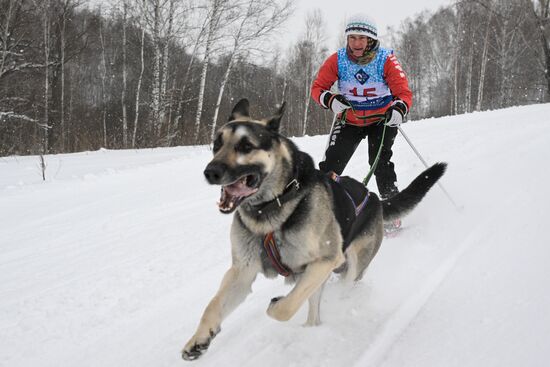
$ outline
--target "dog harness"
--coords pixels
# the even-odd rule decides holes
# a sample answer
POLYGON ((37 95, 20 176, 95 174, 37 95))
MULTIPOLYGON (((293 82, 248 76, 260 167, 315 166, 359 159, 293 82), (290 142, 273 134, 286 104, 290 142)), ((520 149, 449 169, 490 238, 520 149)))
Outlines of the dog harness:
MULTIPOLYGON (((328 174, 333 192, 340 190, 344 192, 355 209, 355 215, 352 219, 348 214, 344 216, 337 212, 336 216, 341 228, 344 241, 344 252, 351 240, 349 237, 355 219, 360 214, 367 204, 369 196, 369 192, 367 191, 365 196, 359 204, 357 205, 354 199, 343 183, 341 183, 340 176, 333 172, 329 172, 328 174)), ((274 235, 274 232, 268 232, 265 236, 262 242, 263 248, 274 269, 282 276, 287 277, 293 274, 292 270, 287 267, 282 261, 278 247, 277 240, 274 235)), ((299 188, 299 184, 297 184, 296 192, 299 188)))
POLYGON ((275 238, 273 232, 269 232, 264 238, 263 242, 263 246, 268 257, 274 269, 282 276, 287 277, 293 273, 287 266, 282 263, 280 255, 275 238))
POLYGON ((253 210, 260 214, 265 214, 270 212, 274 210, 278 210, 283 204, 295 198, 299 194, 300 184, 297 179, 294 179, 288 183, 284 190, 282 195, 278 196, 274 199, 258 206, 253 206, 253 210))
POLYGON ((367 191, 367 193, 363 199, 359 204, 357 204, 349 192, 345 187, 340 181, 340 176, 335 173, 335 172, 332 171, 327 174, 332 180, 340 185, 351 202, 354 205, 355 209, 355 214, 356 218, 359 215, 366 205, 369 197, 369 193, 367 191))

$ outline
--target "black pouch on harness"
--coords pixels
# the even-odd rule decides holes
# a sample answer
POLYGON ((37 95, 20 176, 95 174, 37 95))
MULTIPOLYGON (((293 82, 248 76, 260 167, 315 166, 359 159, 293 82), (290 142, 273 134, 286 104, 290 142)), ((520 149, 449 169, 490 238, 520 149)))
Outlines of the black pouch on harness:
POLYGON ((341 233, 344 240, 343 248, 344 252, 351 242, 350 233, 354 222, 365 206, 367 202, 369 193, 367 188, 359 182, 347 176, 338 176, 332 172, 328 173, 329 181, 333 195, 333 204, 336 218, 339 223, 341 229, 341 233))

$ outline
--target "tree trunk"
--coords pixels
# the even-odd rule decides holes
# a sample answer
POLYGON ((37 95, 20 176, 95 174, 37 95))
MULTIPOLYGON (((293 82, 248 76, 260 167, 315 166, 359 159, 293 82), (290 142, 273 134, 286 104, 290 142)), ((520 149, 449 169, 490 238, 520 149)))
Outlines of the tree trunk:
POLYGON ((160 138, 160 133, 164 124, 166 120, 166 96, 167 84, 169 69, 169 52, 170 42, 172 38, 173 26, 173 16, 174 12, 175 0, 170 0, 168 27, 164 40, 163 59, 162 77, 161 82, 160 93, 160 100, 161 104, 159 114, 158 134, 158 138, 160 138))
POLYGON ((61 138, 61 142, 60 146, 61 152, 65 151, 66 132, 65 119, 65 56, 65 52, 66 42, 65 38, 66 24, 66 13, 68 5, 68 1, 66 0, 64 6, 62 17, 62 22, 60 36, 60 40, 61 46, 60 50, 61 54, 61 87, 60 110, 60 116, 61 138))
POLYGON ((214 111, 214 115, 212 121, 212 125, 210 137, 212 142, 215 136, 217 120, 222 99, 227 82, 233 66, 236 55, 237 49, 236 51, 237 46, 236 45, 230 56, 229 64, 227 65, 220 87, 214 111))
POLYGON ((468 63, 468 65, 467 82, 465 94, 465 112, 469 113, 470 111, 471 113, 471 97, 472 93, 473 73, 473 66, 474 60, 473 55, 474 51, 473 46, 474 43, 472 39, 469 43, 470 43, 468 63))
MULTIPOLYGON (((135 148, 136 144, 136 140, 138 123, 139 119, 140 101, 140 95, 145 65, 144 62, 145 31, 145 27, 143 25, 142 29, 141 40, 141 57, 140 59, 141 63, 141 67, 139 76, 136 90, 135 107, 135 113, 134 126, 132 140, 132 148, 135 148)), ((146 0, 144 0, 144 6, 146 0)))
POLYGON ((207 46, 205 52, 201 74, 201 78, 200 83, 198 97, 197 110, 195 120, 195 124, 194 141, 197 145, 199 142, 199 138, 200 124, 202 113, 202 108, 204 100, 206 81, 206 77, 208 68, 209 58, 210 46, 207 42, 207 46))
POLYGON ((50 137, 49 130, 50 126, 49 125, 49 86, 50 82, 49 77, 49 62, 50 49, 49 45, 50 41, 50 33, 49 14, 50 0, 45 0, 45 7, 43 16, 44 36, 44 60, 45 64, 44 71, 45 78, 44 82, 44 118, 43 133, 44 131, 43 140, 43 148, 42 153, 46 155, 49 151, 49 141, 50 137))
POLYGON ((155 137, 159 137, 160 125, 161 94, 161 77, 160 73, 161 71, 160 24, 160 8, 158 0, 156 0, 154 4, 153 25, 152 35, 154 55, 153 70, 153 80, 152 82, 153 86, 151 94, 151 103, 150 124, 153 129, 153 133, 155 137))
MULTIPOLYGON (((193 50, 190 56, 190 60, 182 82, 178 103, 176 113, 176 117, 174 123, 174 130, 177 130, 179 128, 180 120, 183 114, 185 102, 184 100, 188 82, 194 60, 196 59, 196 55, 200 41, 208 23, 205 19, 195 43, 193 47, 193 50)), ((171 143, 172 136, 168 136, 168 142, 171 143)))
MULTIPOLYGON (((176 117, 174 122, 173 127, 168 129, 169 133, 172 130, 177 130, 179 126, 180 120, 183 114, 185 102, 184 99, 191 68, 195 59, 196 51, 197 51, 201 35, 199 34, 194 46, 192 52, 190 56, 190 60, 183 80, 181 88, 176 111, 176 117)), ((173 135, 170 134, 167 138, 168 143, 171 144, 172 138, 173 135)))
POLYGON ((107 114, 106 109, 106 88, 107 68, 106 55, 104 35, 103 26, 103 21, 104 20, 100 19, 99 29, 99 33, 102 50, 102 63, 103 69, 101 77, 102 89, 102 118, 103 140, 103 147, 107 149, 107 137, 106 114, 107 114))
POLYGON ((220 9, 220 4, 217 0, 213 0, 212 11, 209 20, 209 28, 206 41, 205 52, 201 74, 200 86, 199 87, 197 109, 195 120, 194 142, 199 143, 199 136, 201 121, 202 111, 204 100, 206 83, 206 79, 210 58, 210 54, 215 31, 220 15, 219 13, 220 9))
POLYGON ((123 25, 122 56, 123 57, 122 70, 122 83, 123 81, 121 97, 122 114, 122 118, 123 148, 128 148, 128 130, 127 107, 126 103, 127 87, 127 15, 128 5, 126 1, 124 1, 123 6, 123 25))
POLYGON ((476 106, 476 111, 480 111, 482 107, 484 87, 488 57, 489 39, 491 25, 492 15, 492 2, 489 2, 488 7, 489 17, 487 22, 487 26, 485 36, 481 60, 480 77, 479 82, 477 99, 476 106))
POLYGON ((453 103, 451 115, 455 115, 459 113, 459 66, 460 48, 462 39, 461 38, 461 11, 459 8, 457 2, 457 7, 456 34, 454 58, 453 83, 453 103))
POLYGON ((544 99, 544 102, 550 102, 550 43, 548 38, 545 32, 545 22, 547 25, 550 20, 549 15, 550 1, 547 0, 546 2, 541 1, 541 14, 539 15, 537 14, 532 2, 529 3, 532 8, 536 18, 539 31, 539 37, 540 41, 544 54, 544 61, 545 69, 544 73, 547 85, 546 86, 546 91, 544 99))

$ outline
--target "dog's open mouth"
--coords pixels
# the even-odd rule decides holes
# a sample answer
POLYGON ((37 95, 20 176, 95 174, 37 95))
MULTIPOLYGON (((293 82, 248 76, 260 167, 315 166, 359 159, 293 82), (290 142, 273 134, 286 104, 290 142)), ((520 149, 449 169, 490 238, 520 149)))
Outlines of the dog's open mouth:
POLYGON ((228 214, 234 211, 245 198, 257 192, 260 184, 260 176, 252 174, 250 175, 243 176, 234 182, 228 185, 222 186, 221 193, 221 197, 218 205, 221 212, 228 214))

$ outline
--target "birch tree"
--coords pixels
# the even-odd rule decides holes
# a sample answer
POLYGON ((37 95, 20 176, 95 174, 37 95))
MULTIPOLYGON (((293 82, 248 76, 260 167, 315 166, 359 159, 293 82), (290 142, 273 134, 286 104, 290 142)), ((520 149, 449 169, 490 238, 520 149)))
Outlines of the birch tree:
POLYGON ((99 24, 99 34, 101 46, 101 83, 102 113, 102 125, 103 147, 108 149, 107 136, 107 120, 107 88, 106 84, 107 76, 107 60, 105 42, 105 37, 103 27, 103 21, 100 17, 99 24))
MULTIPOLYGON (((31 40, 29 30, 25 27, 32 26, 25 18, 30 17, 31 7, 35 6, 39 8, 43 8, 40 3, 34 3, 24 0, 2 0, 0 10, 0 83, 10 75, 20 73, 31 70, 37 70, 41 69, 45 66, 41 63, 28 59, 28 52, 34 47, 36 47, 36 40, 31 40)), ((40 23, 43 27, 43 17, 40 23)))
MULTIPOLYGON (((140 41, 140 72, 138 78, 135 97, 135 110, 133 131, 132 138, 132 148, 136 147, 137 132, 140 112, 140 101, 142 85, 145 66, 144 51, 145 53, 145 28, 144 21, 145 15, 142 11, 141 15, 142 25, 140 41)), ((142 0, 142 5, 144 8, 146 4, 146 0, 142 0)))
POLYGON ((462 29, 462 18, 461 10, 457 2, 456 9, 456 15, 454 25, 454 35, 453 40, 454 42, 453 64, 453 95, 451 109, 451 114, 459 114, 459 60, 461 59, 462 51, 462 38, 463 34, 462 29))
POLYGON ((525 12, 518 9, 520 5, 514 0, 499 0, 499 10, 502 16, 496 18, 498 25, 498 31, 494 33, 494 42, 491 43, 497 64, 500 72, 499 85, 497 86, 498 94, 498 103, 499 107, 505 107, 511 100, 514 92, 515 84, 513 80, 515 77, 515 70, 518 63, 527 49, 527 45, 523 42, 521 36, 521 26, 526 21, 525 12))
POLYGON ((222 18, 227 9, 225 6, 226 1, 220 0, 209 0, 207 9, 208 29, 206 36, 204 55, 202 62, 202 66, 200 82, 198 93, 197 109, 195 117, 195 125, 194 138, 195 142, 199 142, 199 134, 201 123, 201 119, 205 93, 207 72, 211 56, 211 51, 213 47, 213 43, 216 41, 222 18))
POLYGON ((485 82, 488 58, 489 43, 490 37, 491 24, 493 15, 492 6, 492 1, 490 0, 488 2, 488 19, 483 40, 483 49, 481 59, 481 64, 479 76, 478 91, 477 95, 476 108, 475 106, 476 111, 481 111, 483 101, 483 97, 485 82))
POLYGON ((157 136, 160 129, 162 99, 161 88, 161 17, 162 9, 165 5, 167 0, 148 0, 148 6, 151 10, 145 8, 151 30, 151 35, 153 43, 154 56, 153 67, 153 74, 152 85, 149 120, 155 136, 157 136))
POLYGON ((171 109, 172 98, 168 98, 168 90, 170 66, 170 51, 177 34, 182 32, 186 32, 186 13, 191 7, 186 0, 145 0, 140 11, 143 13, 145 22, 142 26, 146 27, 151 37, 153 50, 151 99, 150 104, 149 124, 152 129, 153 135, 156 142, 166 141, 161 135, 164 129, 169 130, 169 122, 167 119, 167 110, 171 109))
POLYGON ((302 135, 306 134, 308 127, 308 115, 311 98, 310 97, 310 90, 316 73, 326 55, 325 38, 324 30, 326 29, 326 25, 322 13, 320 9, 314 9, 312 12, 308 13, 306 17, 304 41, 305 50, 304 81, 303 79, 305 93, 304 98, 305 99, 302 126, 302 135))
MULTIPOLYGON (((50 93, 50 77, 49 73, 50 55, 50 34, 51 30, 49 13, 50 7, 50 0, 44 0, 43 9, 43 38, 44 66, 44 118, 42 126, 43 132, 43 138, 42 151, 44 155, 49 152, 49 129, 51 128, 50 124, 49 115, 50 93)), ((43 173, 45 169, 45 165, 43 165, 43 173)))
MULTIPOLYGON (((30 16, 32 3, 28 1, 18 0, 3 0, 0 3, 0 86, 4 86, 9 78, 18 74, 22 74, 30 70, 41 70, 45 65, 37 60, 31 60, 29 54, 32 49, 38 47, 38 40, 31 39, 28 29, 29 23, 28 19, 30 16)), ((0 98, 0 120, 16 120, 30 122, 38 121, 26 111, 18 111, 12 101, 2 95, 0 98)), ((43 27, 43 20, 40 20, 39 24, 43 27)))
POLYGON ((550 102, 550 30, 550 0, 525 0, 524 3, 525 8, 530 10, 534 16, 537 26, 538 37, 542 51, 539 56, 540 62, 544 71, 544 76, 546 80, 546 92, 543 100, 546 102, 550 102))
POLYGON ((59 127, 60 133, 59 150, 64 151, 67 138, 66 113, 65 99, 66 77, 65 67, 67 62, 82 51, 76 44, 82 41, 85 32, 76 33, 68 37, 67 27, 72 20, 76 8, 83 3, 75 0, 62 0, 59 6, 57 26, 57 47, 56 54, 60 61, 55 63, 55 68, 53 84, 53 110, 59 110, 59 127), (58 84, 56 78, 60 78, 60 82, 58 84))
POLYGON ((204 17, 198 28, 198 33, 195 38, 194 43, 187 67, 183 77, 180 89, 177 106, 175 119, 174 124, 169 126, 167 136, 167 141, 169 145, 175 135, 171 132, 174 130, 180 125, 180 121, 183 115, 185 106, 189 101, 185 101, 185 96, 189 86, 189 78, 191 74, 192 67, 196 59, 200 44, 202 42, 208 26, 208 19, 204 17))
POLYGON ((122 64, 122 88, 121 97, 122 119, 123 148, 128 148, 128 127, 127 104, 127 38, 128 14, 128 4, 126 0, 123 0, 122 9, 122 28, 123 32, 122 37, 122 55, 123 59, 122 64))
POLYGON ((232 45, 228 57, 228 63, 225 68, 225 71, 220 84, 216 103, 214 109, 210 138, 212 142, 214 139, 219 111, 226 85, 235 62, 243 50, 247 51, 254 47, 254 43, 261 43, 287 20, 290 14, 291 4, 288 0, 280 5, 272 0, 247 0, 241 5, 243 9, 239 11, 242 15, 237 24, 232 30, 232 45))

